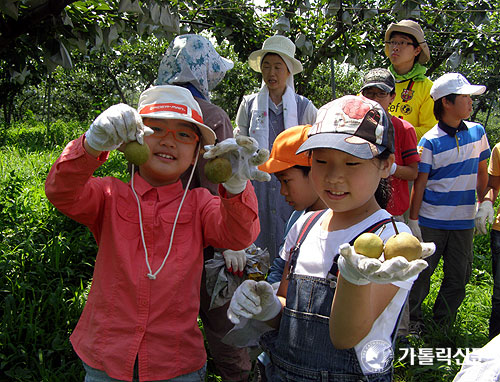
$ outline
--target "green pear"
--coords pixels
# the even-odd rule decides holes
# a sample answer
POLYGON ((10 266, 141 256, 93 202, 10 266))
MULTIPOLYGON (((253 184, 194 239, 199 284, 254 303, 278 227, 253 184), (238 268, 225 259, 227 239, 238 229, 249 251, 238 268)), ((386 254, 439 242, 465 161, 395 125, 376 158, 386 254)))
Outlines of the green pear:
POLYGON ((231 177, 232 173, 232 167, 230 162, 227 158, 217 157, 210 160, 206 163, 204 170, 207 179, 211 182, 215 184, 223 183, 227 181, 231 177))
POLYGON ((138 166, 142 165, 148 161, 150 154, 150 150, 148 144, 140 144, 136 141, 130 141, 126 146, 124 150, 124 154, 126 159, 130 162, 138 166))

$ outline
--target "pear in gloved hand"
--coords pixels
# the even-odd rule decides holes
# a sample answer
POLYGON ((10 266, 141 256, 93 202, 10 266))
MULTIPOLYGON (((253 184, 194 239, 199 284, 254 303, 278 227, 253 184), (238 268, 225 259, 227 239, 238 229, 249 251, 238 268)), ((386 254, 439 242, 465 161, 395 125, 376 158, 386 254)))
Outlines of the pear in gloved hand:
MULTIPOLYGON (((229 192, 233 194, 240 194, 245 188, 248 180, 265 181, 269 181, 271 176, 267 173, 259 170, 257 166, 265 162, 269 156, 269 151, 266 149, 259 149, 258 143, 254 138, 240 135, 233 138, 229 138, 215 145, 208 145, 204 147, 206 151, 203 158, 210 160, 220 158, 226 160, 222 162, 219 160, 219 169, 223 169, 229 173, 229 168, 226 161, 230 163, 231 169, 231 176, 222 182, 223 187, 229 192)), ((224 178, 218 174, 216 181, 224 178)), ((208 164, 210 171, 210 166, 208 162, 206 168, 208 164)))
POLYGON ((354 248, 355 252, 370 258, 379 258, 382 253, 384 248, 384 244, 381 238, 377 235, 373 233, 366 232, 357 237, 354 243, 354 248))
POLYGON ((409 261, 410 261, 422 258, 422 245, 418 239, 410 233, 406 232, 402 232, 397 234, 390 237, 385 244, 384 249, 384 256, 386 260, 390 259, 397 256, 401 256, 405 257, 409 261))
POLYGON ((148 144, 141 144, 136 141, 132 141, 128 143, 127 142, 124 152, 125 157, 127 160, 135 165, 139 166, 147 162, 150 156, 150 150, 148 144))
POLYGON ((230 162, 227 158, 217 157, 216 158, 209 160, 205 166, 204 170, 206 178, 211 182, 215 184, 223 183, 227 181, 231 177, 232 173, 232 167, 230 162))
POLYGON ((91 125, 85 134, 86 141, 92 149, 100 151, 110 151, 119 148, 123 143, 127 143, 132 141, 136 141, 140 144, 144 144, 144 137, 148 135, 153 134, 153 130, 143 124, 142 118, 135 109, 125 104, 118 104, 110 107, 100 114, 91 125))
POLYGON ((355 285, 365 285, 371 282, 383 284, 407 280, 415 276, 428 266, 426 260, 418 259, 413 261, 409 261, 402 256, 397 256, 393 258, 383 261, 379 259, 369 258, 355 252, 354 247, 349 245, 349 243, 344 243, 339 247, 340 255, 338 262, 339 271, 343 278, 355 285))

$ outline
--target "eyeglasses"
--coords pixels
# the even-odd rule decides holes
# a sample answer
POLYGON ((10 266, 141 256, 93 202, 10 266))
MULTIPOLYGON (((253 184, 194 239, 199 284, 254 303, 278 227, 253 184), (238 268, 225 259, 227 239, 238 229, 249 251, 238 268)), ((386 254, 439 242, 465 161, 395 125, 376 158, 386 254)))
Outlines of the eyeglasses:
POLYGON ((198 135, 194 131, 188 130, 175 130, 169 129, 165 127, 155 126, 148 126, 155 132, 151 135, 156 138, 162 138, 166 136, 171 133, 175 141, 186 144, 196 144, 200 139, 198 135))
POLYGON ((417 45, 412 42, 404 41, 385 41, 385 44, 391 47, 402 47, 402 48, 406 47, 410 45, 416 47, 417 45))
POLYGON ((363 90, 362 95, 370 99, 374 99, 377 98, 381 99, 386 97, 390 94, 388 92, 380 91, 379 92, 373 91, 367 90, 369 91, 364 91, 363 90))

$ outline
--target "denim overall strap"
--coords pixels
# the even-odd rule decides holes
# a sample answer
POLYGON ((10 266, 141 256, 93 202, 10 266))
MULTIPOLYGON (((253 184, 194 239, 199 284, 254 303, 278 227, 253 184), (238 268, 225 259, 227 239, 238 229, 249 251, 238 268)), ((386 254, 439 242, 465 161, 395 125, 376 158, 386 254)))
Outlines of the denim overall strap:
POLYGON ((297 241, 294 247, 290 251, 289 269, 287 278, 288 280, 290 276, 294 271, 298 255, 299 249, 302 243, 305 239, 310 230, 327 210, 328 209, 316 211, 307 218, 300 230, 297 241))
MULTIPOLYGON (((269 354, 272 361, 272 382, 290 381, 347 382, 372 381, 391 381, 391 371, 384 373, 365 376, 362 371, 354 348, 341 350, 334 347, 330 339, 329 326, 329 318, 336 284, 331 279, 296 274, 291 270, 288 286, 286 305, 284 309, 279 329, 265 333, 261 338, 261 344, 264 350, 269 354)), ((300 245, 296 247, 295 257, 298 258, 300 245)), ((303 234, 298 244, 305 239, 303 234)))

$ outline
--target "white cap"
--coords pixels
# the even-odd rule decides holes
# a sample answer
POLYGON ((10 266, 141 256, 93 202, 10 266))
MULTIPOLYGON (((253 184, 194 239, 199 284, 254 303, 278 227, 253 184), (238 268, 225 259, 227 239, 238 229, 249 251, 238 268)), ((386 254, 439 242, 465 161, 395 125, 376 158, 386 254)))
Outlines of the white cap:
POLYGON ((138 105, 138 111, 142 118, 169 119, 177 119, 190 122, 198 126, 202 135, 202 146, 214 144, 216 136, 213 130, 203 123, 203 118, 201 109, 198 103, 193 97, 190 91, 183 87, 172 85, 163 85, 159 86, 154 86, 141 93, 138 105))
POLYGON ((465 77, 459 73, 446 73, 440 77, 434 82, 432 88, 431 86, 430 94, 434 101, 438 100, 438 99, 451 94, 461 94, 476 95, 483 94, 486 90, 486 86, 482 85, 471 85, 465 77))

